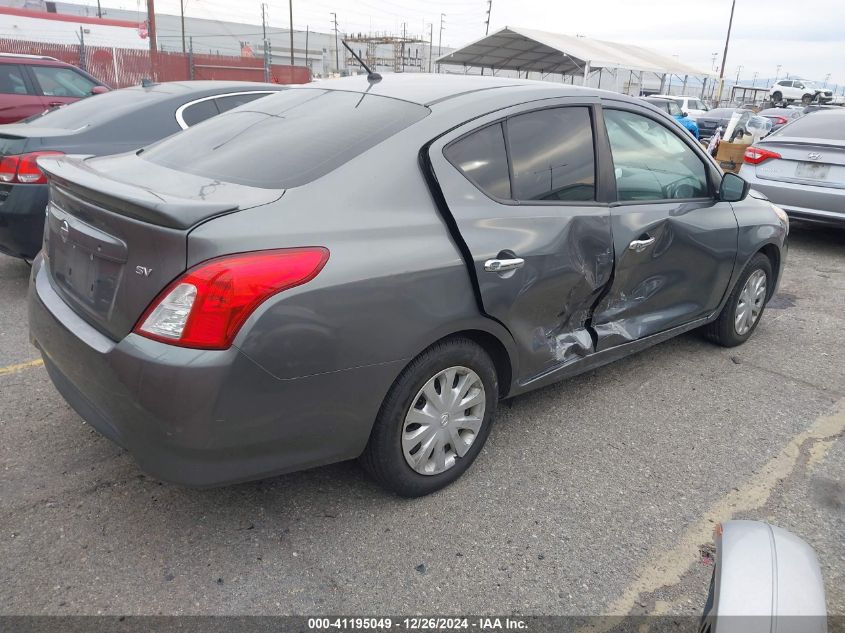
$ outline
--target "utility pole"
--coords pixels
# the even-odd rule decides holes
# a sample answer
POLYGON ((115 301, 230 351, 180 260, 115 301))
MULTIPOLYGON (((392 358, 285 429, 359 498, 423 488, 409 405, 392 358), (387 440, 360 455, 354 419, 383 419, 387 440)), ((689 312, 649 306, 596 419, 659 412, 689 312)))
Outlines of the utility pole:
POLYGON ((97 16, 98 18, 102 18, 102 15, 101 4, 100 0, 97 0, 97 16))
POLYGON ((712 55, 711 64, 711 69, 715 71, 717 68, 716 63, 716 59, 718 55, 718 52, 714 52, 712 55))
POLYGON ((489 35, 489 28, 490 20, 492 5, 492 0, 488 0, 487 5, 488 3, 486 14, 486 19, 485 23, 486 25, 485 32, 485 36, 489 35))
POLYGON ((262 2, 261 5, 262 28, 263 36, 263 40, 267 40, 266 25, 266 3, 262 2))
POLYGON ((180 0, 181 26, 182 51, 184 55, 186 52, 185 23, 185 17, 184 13, 185 5, 185 0, 180 0))
POLYGON ((308 54, 309 56, 309 42, 310 26, 306 24, 306 29, 305 52, 305 66, 310 68, 308 54))
POLYGON ((776 68, 776 73, 774 81, 774 83, 776 83, 778 79, 779 73, 782 67, 783 66, 779 64, 776 68))
POLYGON ((433 22, 428 26, 430 26, 429 54, 428 72, 431 73, 432 71, 432 62, 433 40, 433 22))
POLYGON ((401 56, 401 69, 404 73, 405 59, 405 41, 407 38, 407 22, 402 22, 402 33, 401 56))
POLYGON ((831 76, 831 73, 827 73, 829 74, 826 74, 825 79, 823 86, 823 88, 826 88, 826 86, 831 76))
MULTIPOLYGON (((438 58, 440 58, 442 54, 441 47, 442 49, 442 36, 444 25, 445 13, 441 13, 440 20, 440 24, 438 46, 438 58)), ((437 68, 437 72, 440 73, 440 65, 438 62, 437 68)))
POLYGON ((753 76, 752 83, 752 88, 756 87, 756 80, 758 76, 758 72, 755 71, 753 76))
POLYGON ((333 17, 333 22, 335 38, 336 68, 336 72, 340 73, 339 62, 338 35, 338 29, 337 16, 335 12, 330 13, 333 17))
POLYGON ((718 91, 716 99, 718 104, 721 100, 724 82, 724 73, 727 55, 728 53, 730 37, 731 32, 736 0, 732 0, 732 4, 728 28, 720 72, 718 91))
POLYGON ((739 65, 737 69, 736 79, 735 81, 735 85, 738 85, 739 83, 740 74, 743 67, 742 65, 739 65))
POLYGON ((156 33, 154 0, 147 0, 148 26, 148 33, 151 56, 151 65, 154 65, 154 58, 157 51, 156 33))
POLYGON ((293 0, 289 0, 289 9, 290 31, 290 60, 291 66, 295 66, 294 55, 294 35, 293 14, 293 10, 292 6, 293 0))

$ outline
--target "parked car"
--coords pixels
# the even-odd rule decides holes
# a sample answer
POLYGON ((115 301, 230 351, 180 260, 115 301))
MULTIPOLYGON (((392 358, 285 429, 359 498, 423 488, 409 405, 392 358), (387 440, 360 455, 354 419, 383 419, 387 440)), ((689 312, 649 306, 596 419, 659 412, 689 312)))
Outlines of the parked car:
POLYGON ((155 84, 116 90, 92 100, 87 100, 44 113, 21 123, 0 126, 0 253, 31 260, 41 248, 45 209, 48 199, 47 179, 38 169, 36 161, 39 156, 63 154, 106 155, 137 149, 221 112, 277 91, 283 87, 274 84, 215 81, 195 81, 155 84))
POLYGON ((654 95, 658 97, 669 98, 673 100, 678 104, 682 111, 688 113, 685 115, 694 120, 697 120, 699 116, 704 116, 711 109, 702 100, 696 97, 690 96, 664 95, 654 95))
POLYGON ((744 163, 739 173, 756 189, 760 191, 794 218, 821 224, 845 226, 845 109, 831 109, 809 114, 795 120, 755 144, 746 151, 744 163))
POLYGON ((31 55, 0 53, 0 124, 13 123, 52 108, 72 103, 86 97, 108 91, 109 87, 81 69, 51 57, 31 55))
POLYGON ((727 108, 715 108, 706 113, 706 116, 700 118, 696 121, 699 127, 700 139, 705 140, 710 139, 719 127, 725 128, 730 121, 734 113, 739 110, 736 108, 729 107, 727 108))
POLYGON ((695 120, 688 117, 686 112, 682 111, 673 98, 667 97, 652 96, 644 98, 645 101, 653 105, 659 109, 667 113, 680 123, 680 125, 686 129, 698 140, 700 136, 699 127, 695 120))
POLYGON ((144 470, 161 479, 192 485, 212 485, 258 478, 357 457, 383 485, 409 497, 433 492, 458 478, 477 457, 490 431, 498 401, 594 368, 697 327, 719 345, 736 346, 750 338, 782 274, 787 217, 733 174, 724 175, 699 143, 663 113, 635 98, 581 87, 492 77, 387 75, 378 82, 357 76, 298 86, 220 115, 141 151, 103 158, 41 157, 51 188, 44 248, 32 267, 29 307, 30 333, 57 388, 86 421, 131 452, 144 470))
POLYGON ((776 131, 792 120, 799 118, 804 115, 804 111, 785 108, 768 108, 759 111, 756 115, 764 117, 772 122, 772 127, 771 134, 776 131))
POLYGON ((813 101, 817 99, 821 102, 826 102, 832 100, 833 94, 831 90, 817 86, 814 82, 807 80, 793 78, 780 80, 771 86, 769 91, 771 100, 774 104, 787 104, 795 101, 799 101, 805 105, 809 105, 813 101))
POLYGON ((794 534, 783 529, 763 522, 744 520, 732 520, 716 526, 714 534, 716 545, 716 560, 703 616, 698 631, 702 633, 768 633, 772 631, 810 633, 827 633, 827 614, 824 582, 821 567, 815 552, 807 543, 794 534))

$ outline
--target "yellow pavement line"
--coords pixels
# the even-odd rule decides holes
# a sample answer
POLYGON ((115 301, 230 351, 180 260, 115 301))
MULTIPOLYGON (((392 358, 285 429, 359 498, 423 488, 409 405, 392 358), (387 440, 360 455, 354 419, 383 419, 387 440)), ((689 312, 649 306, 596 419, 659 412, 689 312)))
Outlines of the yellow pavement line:
POLYGON ((43 366, 43 359, 36 359, 30 361, 14 365, 10 365, 5 367, 0 367, 0 376, 17 373, 25 370, 31 368, 43 366))
MULTIPOLYGON (((700 556, 699 546, 712 540, 714 524, 736 517, 763 506, 768 500, 779 481, 789 476, 797 466, 803 446, 808 443, 806 469, 810 471, 821 462, 838 437, 845 432, 845 400, 839 400, 833 413, 816 419, 808 429, 794 436, 775 457, 768 462, 747 481, 716 502, 698 521, 687 529, 673 548, 657 555, 647 557, 645 565, 639 575, 607 609, 607 615, 627 615, 636 605, 641 595, 652 593, 660 588, 675 585, 700 556)), ((591 631, 605 631, 602 625, 586 628, 591 631)))

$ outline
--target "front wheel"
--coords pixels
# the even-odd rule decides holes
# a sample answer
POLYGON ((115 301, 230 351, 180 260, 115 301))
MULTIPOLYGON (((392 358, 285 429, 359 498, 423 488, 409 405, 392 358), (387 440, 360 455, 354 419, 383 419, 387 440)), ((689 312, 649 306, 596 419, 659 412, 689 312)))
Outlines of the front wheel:
POLYGON ((804 96, 803 94, 801 101, 804 106, 810 105, 813 99, 813 96, 809 94, 805 94, 804 96))
POLYGON ((489 434, 498 401, 498 384, 495 368, 488 354, 477 343, 465 338, 454 338, 435 344, 411 362, 399 376, 384 401, 377 417, 367 446, 360 459, 362 465, 379 483, 403 496, 414 497, 426 495, 447 486, 463 474, 479 454, 489 434))
POLYGON ((758 325, 769 297, 769 291, 773 282, 773 275, 771 263, 768 257, 760 252, 753 257, 740 276, 732 292, 717 319, 703 328, 708 339, 725 347, 733 347, 744 343, 751 335, 758 325))
POLYGON ((777 91, 772 94, 772 100, 773 104, 778 104, 782 103, 783 99, 782 93, 778 91, 777 91))

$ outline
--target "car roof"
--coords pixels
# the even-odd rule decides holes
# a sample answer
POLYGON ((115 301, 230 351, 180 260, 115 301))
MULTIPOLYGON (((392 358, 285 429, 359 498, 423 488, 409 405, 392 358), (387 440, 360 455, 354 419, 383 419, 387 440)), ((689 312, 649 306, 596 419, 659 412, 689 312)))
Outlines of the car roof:
POLYGON ((0 64, 13 64, 26 63, 32 65, 72 66, 56 58, 48 56, 26 54, 8 53, 0 53, 0 64))
POLYGON ((335 79, 326 79, 291 88, 319 88, 357 92, 390 97, 428 106, 449 99, 460 97, 479 99, 484 99, 487 90, 496 89, 516 90, 522 88, 529 88, 533 90, 548 90, 550 96, 591 95, 612 94, 606 91, 541 81, 472 75, 429 74, 413 73, 386 73, 381 80, 372 82, 364 75, 335 79))
POLYGON ((194 80, 192 81, 182 81, 153 83, 146 86, 138 85, 128 87, 120 90, 136 90, 151 93, 159 93, 163 95, 176 95, 188 93, 207 91, 232 91, 243 90, 247 91, 260 90, 280 90, 287 87, 277 84, 260 82, 205 80, 194 80))

